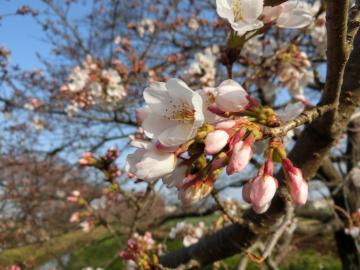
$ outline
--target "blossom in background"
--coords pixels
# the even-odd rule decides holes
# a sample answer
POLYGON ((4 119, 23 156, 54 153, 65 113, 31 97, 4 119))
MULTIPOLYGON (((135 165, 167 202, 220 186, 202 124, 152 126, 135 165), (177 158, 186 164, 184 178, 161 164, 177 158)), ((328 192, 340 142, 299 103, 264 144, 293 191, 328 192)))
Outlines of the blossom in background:
POLYGON ((89 75, 88 70, 82 68, 78 66, 74 68, 70 74, 68 79, 69 83, 67 85, 67 89, 71 92, 78 92, 83 90, 87 83, 89 78, 89 75))
POLYGON ((137 233, 134 233, 131 238, 127 241, 127 248, 119 252, 119 256, 126 261, 130 261, 134 263, 129 265, 136 268, 143 269, 149 269, 157 268, 158 262, 158 257, 162 252, 162 245, 157 245, 150 232, 144 232, 146 233, 142 236, 137 233))
POLYGON ((144 37, 145 33, 149 33, 151 34, 155 32, 155 24, 153 20, 146 18, 144 19, 143 19, 138 23, 136 28, 138 32, 140 37, 144 37))
POLYGON ((39 99, 35 98, 29 98, 27 102, 24 104, 24 108, 31 111, 34 111, 41 107, 42 103, 39 99))
POLYGON ((316 49, 316 53, 320 56, 324 58, 326 57, 327 40, 326 21, 326 15, 324 11, 322 14, 318 16, 314 22, 311 25, 308 30, 310 33, 311 38, 313 43, 314 44, 316 49))
POLYGON ((151 84, 144 92, 144 98, 151 111, 144 120, 143 125, 145 133, 148 137, 158 139, 160 143, 166 146, 176 146, 184 143, 194 137, 199 127, 201 127, 204 121, 203 106, 203 102, 200 95, 189 88, 183 81, 176 79, 171 79, 165 83, 160 82, 151 84))
POLYGON ((199 24, 196 18, 190 18, 189 23, 188 21, 188 26, 191 30, 195 31, 199 28, 199 24))
POLYGON ((195 54, 195 60, 190 66, 185 75, 190 80, 194 80, 194 77, 200 80, 201 85, 206 86, 214 86, 215 82, 216 72, 216 61, 218 57, 219 51, 218 46, 211 46, 213 47, 206 48, 203 52, 199 52, 195 54))
POLYGON ((117 71, 111 68, 101 71, 100 79, 92 82, 90 85, 91 93, 94 98, 94 103, 100 103, 104 102, 109 103, 115 103, 121 101, 126 95, 126 91, 122 83, 122 79, 117 71))
POLYGON ((152 144, 148 142, 142 141, 132 141, 131 145, 137 148, 136 152, 127 156, 126 165, 125 170, 137 176, 138 178, 149 181, 153 181, 159 179, 164 176, 169 174, 174 171, 177 162, 174 153, 161 152, 152 144))
POLYGON ((87 56, 81 67, 79 66, 75 67, 70 74, 67 80, 67 83, 61 87, 61 93, 65 96, 69 97, 72 102, 65 107, 65 111, 70 118, 78 112, 79 108, 86 109, 93 105, 99 105, 103 108, 111 108, 117 105, 121 100, 125 98, 127 94, 121 74, 116 70, 117 66, 122 66, 119 63, 115 62, 114 67, 103 68, 101 64, 97 63, 91 56, 87 56))
POLYGON ((280 120, 285 123, 294 119, 298 116, 304 111, 305 107, 305 105, 301 102, 298 102, 294 103, 290 103, 286 105, 284 109, 278 112, 277 114, 280 120))
POLYGON ((171 230, 169 234, 169 238, 172 239, 183 239, 183 244, 186 248, 187 247, 194 244, 198 242, 201 237, 203 237, 207 229, 204 222, 200 222, 196 225, 184 222, 178 222, 175 227, 171 228, 171 230))
POLYGON ((292 96, 296 99, 307 103, 307 101, 304 95, 304 89, 309 83, 313 81, 313 72, 310 70, 311 64, 306 53, 302 52, 297 46, 291 45, 287 50, 281 51, 276 55, 280 63, 278 74, 279 79, 282 85, 288 88, 292 96))

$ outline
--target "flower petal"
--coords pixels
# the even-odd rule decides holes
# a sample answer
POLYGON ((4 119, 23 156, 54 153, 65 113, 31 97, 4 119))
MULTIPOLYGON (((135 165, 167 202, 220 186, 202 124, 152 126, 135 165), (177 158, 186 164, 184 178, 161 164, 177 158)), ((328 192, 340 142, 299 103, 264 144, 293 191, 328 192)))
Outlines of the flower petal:
POLYGON ((195 135, 197 129, 194 125, 190 124, 181 124, 179 125, 173 126, 168 128, 162 132, 158 138, 161 143, 166 146, 174 146, 182 144, 186 142, 190 139, 195 135))
POLYGON ((216 9, 219 16, 226 19, 234 21, 233 20, 234 18, 232 8, 232 0, 216 0, 216 9))
POLYGON ((241 2, 241 15, 244 21, 248 22, 252 22, 256 21, 261 14, 263 10, 264 1, 262 0, 240 0, 241 2))
POLYGON ((177 122, 175 121, 170 120, 162 116, 152 113, 151 112, 144 120, 142 126, 146 135, 150 138, 158 138, 161 134, 163 132, 170 127, 172 127, 176 126, 177 122))
POLYGON ((238 36, 241 36, 247 33, 247 32, 259 29, 263 27, 263 22, 259 20, 257 20, 250 23, 244 22, 246 21, 230 22, 233 29, 237 32, 238 36))
POLYGON ((166 104, 169 104, 170 100, 170 97, 168 92, 166 88, 166 84, 163 82, 155 82, 145 89, 143 95, 145 101, 148 106, 150 107, 151 111, 161 115, 165 115, 166 109, 166 104))

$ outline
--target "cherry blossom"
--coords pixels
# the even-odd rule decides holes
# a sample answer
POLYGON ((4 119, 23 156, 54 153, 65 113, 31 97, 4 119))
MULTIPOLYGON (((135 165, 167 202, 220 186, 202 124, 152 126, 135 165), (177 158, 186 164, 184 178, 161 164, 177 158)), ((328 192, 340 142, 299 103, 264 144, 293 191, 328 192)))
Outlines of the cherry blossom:
POLYGON ((292 29, 307 27, 313 20, 313 15, 309 11, 308 6, 309 4, 303 1, 291 0, 277 6, 273 7, 264 7, 263 14, 263 19, 264 23, 268 23, 274 21, 278 27, 283 28, 294 28, 292 29))
POLYGON ((148 142, 142 141, 133 141, 132 146, 139 148, 133 154, 129 154, 127 158, 125 170, 137 176, 138 178, 149 181, 153 181, 158 179, 174 171, 176 164, 176 156, 172 153, 168 153, 159 151, 154 145, 148 142))
POLYGON ((240 36, 245 34, 246 32, 255 30, 260 28, 263 26, 263 22, 259 18, 262 13, 264 1, 262 0, 216 0, 217 11, 218 15, 223 18, 228 20, 232 27, 240 36))
POLYGON ((190 89, 183 81, 176 79, 171 79, 165 83, 154 83, 144 90, 144 98, 151 111, 145 119, 144 118, 143 126, 145 133, 148 137, 158 139, 160 143, 166 146, 174 146, 182 144, 194 137, 198 128, 201 127, 204 121, 203 106, 203 102, 201 96, 196 92, 190 89))

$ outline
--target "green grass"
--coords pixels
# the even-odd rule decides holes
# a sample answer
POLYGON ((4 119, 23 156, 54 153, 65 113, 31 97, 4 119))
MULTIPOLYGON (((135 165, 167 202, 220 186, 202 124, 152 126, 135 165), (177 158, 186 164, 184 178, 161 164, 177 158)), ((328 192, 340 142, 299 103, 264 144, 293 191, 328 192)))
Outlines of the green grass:
MULTIPOLYGON (((94 268, 100 267, 112 270, 118 270, 123 268, 123 263, 117 255, 119 251, 125 247, 127 239, 123 237, 119 239, 109 235, 108 231, 104 227, 99 227, 87 234, 80 231, 72 232, 51 240, 40 246, 31 245, 26 247, 4 251, 0 256, 0 266, 8 265, 16 261, 23 261, 24 258, 31 259, 36 259, 38 265, 52 259, 52 256, 49 257, 49 250, 53 251, 54 255, 71 254, 71 259, 65 270, 78 270, 90 266, 94 268)), ((291 253, 280 268, 282 270, 341 270, 341 265, 337 256, 329 253, 322 254, 321 250, 308 249, 306 250, 301 250, 291 253)), ((183 220, 170 221, 165 227, 170 228, 180 221, 185 221, 189 223, 196 224, 201 220, 208 224, 212 223, 217 218, 217 214, 202 218, 190 218, 183 220)), ((228 267, 220 269, 236 269, 241 259, 241 255, 236 255, 223 261, 228 267)), ((173 251, 182 248, 182 241, 167 241, 167 245, 168 251, 173 251)), ((249 262, 247 270, 257 270, 261 268, 254 263, 249 262)), ((212 269, 210 266, 203 269, 212 269)))
POLYGON ((46 242, 39 244, 35 244, 17 248, 9 249, 4 251, 0 253, 0 270, 2 266, 8 266, 19 262, 23 263, 27 262, 36 265, 40 265, 45 263, 53 259, 62 255, 70 253, 92 242, 109 234, 109 233, 105 228, 101 227, 97 227, 89 233, 85 233, 81 230, 70 232, 54 238, 46 242))
POLYGON ((97 267, 103 267, 108 266, 107 269, 113 270, 122 268, 122 262, 117 255, 120 250, 125 246, 126 240, 123 238, 119 239, 112 237, 106 237, 87 247, 81 249, 72 254, 70 262, 65 269, 70 270, 77 270, 89 266, 96 268, 97 267))
POLYGON ((337 256, 329 254, 321 254, 314 250, 306 250, 298 253, 295 257, 293 262, 289 263, 288 268, 284 268, 282 269, 295 270, 320 270, 318 269, 325 270, 341 270, 341 263, 337 256))

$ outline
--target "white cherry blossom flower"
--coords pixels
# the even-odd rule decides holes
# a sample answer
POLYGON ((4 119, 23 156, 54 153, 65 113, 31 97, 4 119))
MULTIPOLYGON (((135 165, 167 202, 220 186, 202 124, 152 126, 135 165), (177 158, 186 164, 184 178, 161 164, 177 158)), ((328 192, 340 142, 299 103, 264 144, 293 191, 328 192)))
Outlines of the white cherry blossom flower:
POLYGON ((191 18, 188 23, 188 26, 191 30, 195 31, 199 28, 199 24, 197 20, 195 19, 197 18, 191 18))
POLYGON ((295 0, 291 0, 277 6, 273 7, 268 6, 264 7, 263 14, 264 18, 263 19, 264 23, 269 23, 267 22, 275 21, 276 25, 281 28, 287 28, 296 29, 305 27, 309 25, 313 20, 313 13, 310 6, 307 2, 295 0))
POLYGON ((218 15, 223 18, 228 20, 232 27, 240 36, 245 34, 246 32, 255 30, 260 28, 263 26, 263 22, 259 18, 263 10, 263 6, 264 2, 263 0, 216 0, 217 11, 218 15))
POLYGON ((141 20, 137 26, 137 30, 139 34, 140 37, 143 37, 145 33, 149 33, 151 34, 155 32, 155 25, 153 20, 146 18, 142 20, 141 20))
POLYGON ((68 85, 67 85, 70 92, 78 92, 82 90, 86 85, 89 78, 88 72, 86 69, 82 69, 79 67, 75 67, 72 71, 72 72, 69 76, 69 81, 68 85))
POLYGON ((198 128, 202 126, 204 122, 203 106, 203 102, 200 94, 190 89, 183 81, 176 79, 170 79, 167 83, 159 82, 151 84, 144 92, 144 98, 151 111, 145 119, 144 118, 143 126, 145 133, 148 137, 158 139, 161 144, 165 146, 175 146, 183 144, 194 137, 198 128))
POLYGON ((138 148, 133 154, 129 154, 127 157, 125 169, 129 172, 133 174, 140 179, 148 181, 154 181, 174 171, 176 164, 176 157, 174 153, 160 152, 153 143, 142 141, 132 141, 131 145, 138 148))

